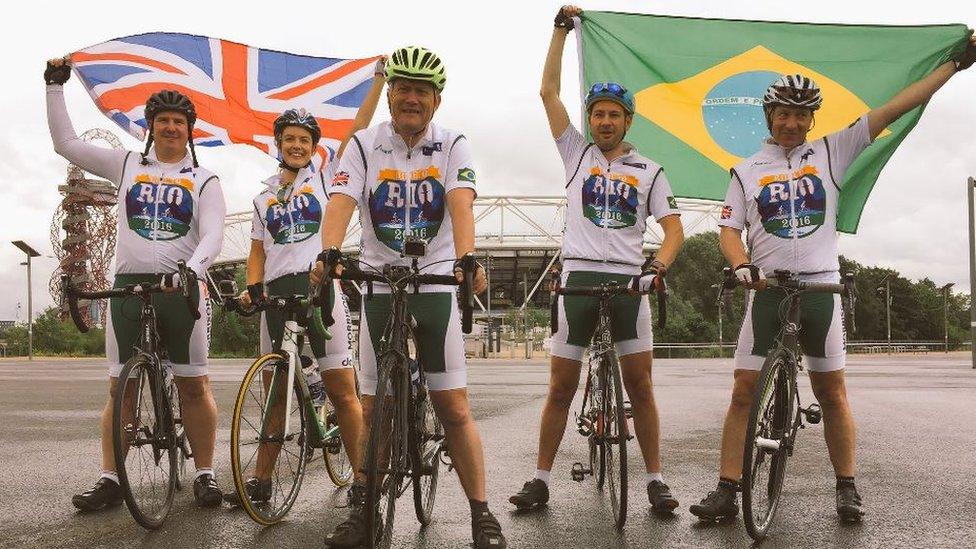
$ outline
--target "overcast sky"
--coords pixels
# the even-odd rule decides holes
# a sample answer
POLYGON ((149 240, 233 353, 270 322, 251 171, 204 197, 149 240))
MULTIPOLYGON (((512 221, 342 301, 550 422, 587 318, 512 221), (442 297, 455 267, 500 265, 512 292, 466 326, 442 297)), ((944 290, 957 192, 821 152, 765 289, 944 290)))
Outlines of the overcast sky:
MULTIPOLYGON (((26 321, 26 272, 18 265, 24 255, 8 243, 21 238, 50 257, 49 224, 60 197, 56 187, 65 180, 66 162, 53 152, 46 123, 42 77, 44 60, 113 38, 150 31, 183 32, 235 40, 254 46, 330 57, 362 57, 389 52, 400 45, 419 44, 433 49, 445 59, 449 81, 435 122, 463 131, 472 143, 481 194, 561 194, 561 165, 547 127, 538 93, 541 70, 558 2, 533 1, 453 2, 303 2, 296 4, 256 4, 266 10, 247 12, 246 3, 169 1, 161 4, 86 1, 82 2, 29 2, 8 10, 7 29, 0 35, 5 73, 0 134, 0 266, 0 320, 17 318, 18 303, 24 305, 18 319, 26 321)), ((966 177, 976 175, 976 68, 953 77, 935 97, 915 130, 907 138, 884 169, 865 210, 858 235, 841 237, 841 253, 862 263, 889 266, 912 278, 930 277, 939 285, 950 281, 968 292, 966 177)), ((976 23, 976 4, 973 0, 882 3, 823 0, 803 4, 794 2, 660 0, 653 2, 598 1, 580 3, 586 9, 724 18, 875 24, 976 23)), ((246 210, 259 182, 275 169, 275 162, 252 147, 238 146, 199 149, 200 162, 221 177, 230 212, 246 210)), ((131 150, 142 146, 99 113, 75 77, 66 86, 68 109, 79 132, 95 126, 113 130, 131 150)), ((579 112, 576 52, 571 38, 564 57, 563 98, 572 114, 579 112)), ((35 314, 51 303, 46 285, 56 261, 43 256, 34 261, 35 314)), ((382 103, 374 122, 389 118, 382 103)))

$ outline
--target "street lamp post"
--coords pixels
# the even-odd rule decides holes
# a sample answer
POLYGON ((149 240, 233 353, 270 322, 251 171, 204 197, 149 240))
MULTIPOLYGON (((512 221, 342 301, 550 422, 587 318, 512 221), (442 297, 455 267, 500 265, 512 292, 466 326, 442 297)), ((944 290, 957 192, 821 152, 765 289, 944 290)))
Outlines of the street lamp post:
POLYGON ((967 183, 967 188, 969 219, 969 241, 970 273, 970 307, 971 321, 970 325, 971 333, 971 338, 972 368, 976 370, 976 299, 973 298, 976 296, 976 211, 974 211, 974 189, 976 189, 976 178, 970 177, 967 183))
POLYGON ((892 350, 891 335, 891 312, 890 308, 891 304, 890 287, 890 275, 887 275, 883 281, 885 283, 884 287, 878 287, 877 290, 878 293, 884 292, 885 298, 886 310, 887 342, 888 354, 891 354, 892 350))
POLYGON ((946 354, 949 349, 948 344, 948 300, 951 288, 955 283, 948 283, 942 287, 944 302, 944 348, 946 354))
POLYGON ((32 360, 33 354, 33 331, 32 304, 31 261, 33 257, 39 257, 40 253, 23 241, 13 241, 12 244, 26 254, 28 260, 22 265, 26 265, 27 269, 28 303, 28 352, 29 360, 32 360))
POLYGON ((722 296, 723 288, 723 284, 714 284, 710 286, 713 289, 717 289, 718 295, 716 302, 718 313, 718 334, 720 358, 724 358, 724 349, 723 344, 724 340, 723 335, 723 294, 722 296))

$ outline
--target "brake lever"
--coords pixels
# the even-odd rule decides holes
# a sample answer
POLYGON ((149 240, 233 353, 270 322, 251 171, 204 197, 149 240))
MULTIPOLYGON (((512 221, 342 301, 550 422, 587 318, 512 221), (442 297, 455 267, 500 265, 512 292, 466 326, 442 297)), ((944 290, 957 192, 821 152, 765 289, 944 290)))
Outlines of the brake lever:
POLYGON ((194 306, 192 299, 192 292, 191 285, 197 285, 197 276, 192 270, 188 268, 184 260, 180 260, 177 265, 181 283, 181 292, 186 302, 187 307, 191 315, 194 320, 199 320, 201 315, 197 307, 194 306))

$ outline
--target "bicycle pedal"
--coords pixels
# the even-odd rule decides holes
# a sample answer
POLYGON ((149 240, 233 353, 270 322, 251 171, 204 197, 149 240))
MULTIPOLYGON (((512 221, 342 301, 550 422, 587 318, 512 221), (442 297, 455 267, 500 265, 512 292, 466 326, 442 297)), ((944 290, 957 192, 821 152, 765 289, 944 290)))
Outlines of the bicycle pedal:
POLYGON ((801 409, 808 423, 813 424, 818 424, 822 419, 822 409, 818 404, 814 403, 805 409, 801 409))
POLYGON ((582 482, 586 474, 592 474, 592 471, 587 471, 583 466, 581 462, 576 462, 572 464, 571 471, 571 479, 577 482, 582 482))

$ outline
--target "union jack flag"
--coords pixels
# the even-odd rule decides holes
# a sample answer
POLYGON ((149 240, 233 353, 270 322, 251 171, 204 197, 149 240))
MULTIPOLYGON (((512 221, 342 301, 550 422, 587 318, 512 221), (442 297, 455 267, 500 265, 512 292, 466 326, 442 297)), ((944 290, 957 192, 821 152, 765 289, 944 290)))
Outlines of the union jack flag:
POLYGON ((71 53, 73 69, 101 111, 128 133, 141 140, 146 137, 145 102, 151 94, 162 89, 175 89, 188 96, 194 103, 198 117, 193 134, 194 144, 204 146, 217 146, 239 143, 252 145, 274 157, 279 157, 273 136, 273 121, 287 108, 304 108, 315 116, 322 130, 318 153, 322 163, 332 159, 340 142, 347 134, 371 84, 376 57, 357 59, 315 57, 257 48, 221 39, 177 33, 149 33, 114 39, 71 53))

